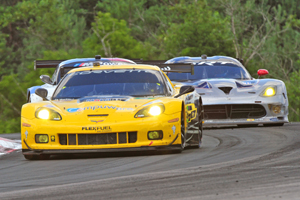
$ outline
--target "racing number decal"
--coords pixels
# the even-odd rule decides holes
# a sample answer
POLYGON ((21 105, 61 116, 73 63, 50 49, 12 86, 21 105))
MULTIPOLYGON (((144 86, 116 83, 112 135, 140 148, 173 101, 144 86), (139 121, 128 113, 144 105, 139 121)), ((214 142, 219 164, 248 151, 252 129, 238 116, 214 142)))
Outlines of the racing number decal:
POLYGON ((192 121, 192 120, 196 118, 197 109, 196 109, 195 105, 191 103, 192 104, 187 104, 186 107, 186 118, 188 123, 192 121))

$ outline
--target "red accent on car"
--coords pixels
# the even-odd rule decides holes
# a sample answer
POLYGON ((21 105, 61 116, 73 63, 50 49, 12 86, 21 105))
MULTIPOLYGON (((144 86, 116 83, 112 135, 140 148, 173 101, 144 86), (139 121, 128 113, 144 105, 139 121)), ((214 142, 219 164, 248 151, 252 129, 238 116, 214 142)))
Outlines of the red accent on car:
POLYGON ((263 76, 269 74, 268 70, 264 69, 259 69, 257 72, 258 76, 263 76))

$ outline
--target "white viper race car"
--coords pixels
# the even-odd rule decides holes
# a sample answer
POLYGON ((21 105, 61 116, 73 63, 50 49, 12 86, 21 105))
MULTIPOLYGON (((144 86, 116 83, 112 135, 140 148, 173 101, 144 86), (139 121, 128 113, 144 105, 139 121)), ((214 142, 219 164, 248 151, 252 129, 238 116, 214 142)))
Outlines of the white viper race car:
MULTIPOLYGON (((168 76, 173 83, 179 85, 193 85, 202 98, 204 109, 204 126, 225 125, 254 126, 261 124, 265 126, 281 126, 285 123, 288 123, 288 100, 286 87, 283 81, 275 79, 254 79, 245 68, 239 60, 230 57, 222 56, 218 56, 208 57, 204 55, 200 57, 178 57, 168 60, 165 64, 178 63, 191 63, 194 67, 193 73, 177 73, 169 72, 168 76)), ((268 74, 268 70, 261 69, 257 71, 259 77, 268 74)), ((165 69, 165 73, 169 70, 165 69)), ((168 69, 171 70, 171 65, 168 69)))

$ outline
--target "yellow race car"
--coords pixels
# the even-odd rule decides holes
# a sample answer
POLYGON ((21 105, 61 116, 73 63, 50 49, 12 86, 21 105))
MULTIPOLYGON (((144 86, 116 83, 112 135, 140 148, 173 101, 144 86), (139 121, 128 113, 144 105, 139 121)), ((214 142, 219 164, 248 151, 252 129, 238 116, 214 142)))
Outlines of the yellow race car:
POLYGON ((94 62, 92 66, 74 69, 67 73, 56 88, 50 101, 46 100, 47 90, 43 88, 38 89, 34 92, 45 100, 41 102, 23 104, 21 115, 21 128, 22 150, 24 157, 29 160, 40 159, 48 159, 51 155, 62 154, 67 154, 127 151, 153 150, 157 151, 166 150, 180 152, 187 146, 199 147, 202 139, 202 118, 203 118, 201 97, 195 92, 193 86, 184 86, 176 89, 163 71, 158 66, 144 65, 102 65, 98 62, 94 62))

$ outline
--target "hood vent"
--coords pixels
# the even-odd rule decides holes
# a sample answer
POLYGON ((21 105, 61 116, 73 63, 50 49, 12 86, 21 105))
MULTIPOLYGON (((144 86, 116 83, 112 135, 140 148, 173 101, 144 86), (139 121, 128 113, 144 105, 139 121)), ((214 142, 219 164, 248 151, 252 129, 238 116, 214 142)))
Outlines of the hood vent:
POLYGON ((109 115, 107 114, 97 114, 93 115, 86 115, 89 117, 105 117, 109 115))
POLYGON ((228 95, 232 89, 232 87, 218 87, 219 89, 223 91, 226 95, 228 95))

